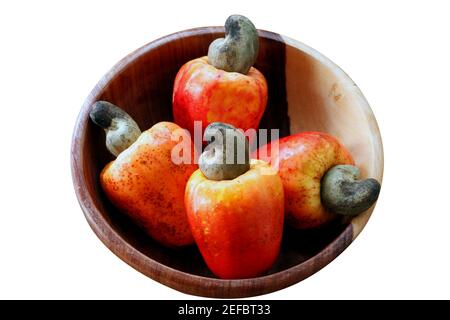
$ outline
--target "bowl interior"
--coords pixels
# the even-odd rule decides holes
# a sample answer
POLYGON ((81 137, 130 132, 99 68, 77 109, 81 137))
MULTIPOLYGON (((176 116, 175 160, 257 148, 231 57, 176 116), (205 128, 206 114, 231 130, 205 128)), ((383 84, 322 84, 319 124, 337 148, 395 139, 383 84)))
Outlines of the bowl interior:
MULTIPOLYGON (((88 115, 91 104, 97 100, 107 100, 125 109, 144 130, 161 121, 173 121, 171 101, 174 78, 180 67, 189 60, 205 55, 211 41, 222 35, 221 28, 201 28, 172 35, 148 44, 130 55, 116 65, 100 82, 87 99, 79 118, 74 138, 73 150, 80 150, 81 159, 73 167, 74 175, 81 175, 84 190, 80 202, 84 210, 97 213, 86 215, 91 226, 105 222, 126 245, 121 250, 136 250, 141 254, 171 268, 188 274, 210 278, 215 278, 207 268, 195 246, 176 250, 166 248, 153 241, 124 215, 114 208, 102 192, 99 181, 100 170, 112 159, 105 147, 103 131, 89 122, 88 115)), ((382 169, 382 153, 377 126, 369 107, 357 88, 345 74, 326 58, 302 44, 273 33, 261 31, 259 58, 255 66, 266 76, 269 87, 269 101, 260 128, 279 128, 281 136, 308 130, 328 132, 338 137, 351 152, 364 175, 381 179, 382 169)), ((268 274, 277 274, 298 265, 323 251, 349 227, 348 223, 335 223, 319 230, 304 232, 287 229, 284 236, 281 253, 278 260, 268 274)), ((343 247, 349 244, 351 238, 344 241, 343 247)), ((115 242, 107 245, 114 251, 115 242)), ((96 229, 98 235, 102 229, 96 229)))

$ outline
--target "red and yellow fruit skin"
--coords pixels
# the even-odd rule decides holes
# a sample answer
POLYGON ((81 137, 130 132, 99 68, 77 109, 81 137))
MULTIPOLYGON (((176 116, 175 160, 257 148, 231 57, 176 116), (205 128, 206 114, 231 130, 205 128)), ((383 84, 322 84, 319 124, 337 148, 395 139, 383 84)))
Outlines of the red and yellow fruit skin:
POLYGON ((269 269, 276 259, 279 253, 284 221, 284 204, 283 189, 281 181, 277 174, 264 175, 264 170, 270 168, 268 164, 259 160, 252 160, 250 170, 238 177, 232 180, 215 181, 207 179, 200 170, 195 171, 188 181, 186 188, 185 200, 188 218, 194 238, 207 265, 214 274, 221 278, 227 279, 250 278, 260 275, 269 269))
POLYGON ((171 136, 175 130, 181 129, 178 125, 168 122, 160 122, 141 134, 137 141, 103 169, 100 176, 101 185, 111 202, 119 209, 127 214, 138 224, 145 229, 150 236, 162 244, 171 247, 177 247, 194 243, 187 219, 184 204, 184 194, 186 183, 193 172, 197 169, 197 165, 191 164, 174 164, 171 159, 171 151, 178 141, 172 141, 171 136))
POLYGON ((182 127, 188 129, 193 135, 194 121, 202 121, 202 134, 207 125, 213 122, 222 122, 230 124, 244 131, 251 128, 257 129, 267 104, 268 94, 267 82, 262 73, 252 66, 247 75, 235 72, 227 72, 216 68, 208 63, 208 57, 203 57, 187 62, 179 71, 175 80, 173 94, 173 111, 175 122, 182 127))
POLYGON ((267 154, 272 157, 270 161, 272 165, 278 163, 279 169, 278 173, 282 180, 285 196, 285 207, 286 221, 291 225, 299 229, 306 229, 319 227, 334 219, 336 215, 330 212, 322 205, 320 191, 321 193, 321 180, 325 173, 333 166, 343 164, 354 164, 351 154, 345 148, 336 138, 328 134, 319 132, 305 132, 285 137, 279 140, 279 153, 274 152, 271 156, 271 145, 267 146, 267 154))

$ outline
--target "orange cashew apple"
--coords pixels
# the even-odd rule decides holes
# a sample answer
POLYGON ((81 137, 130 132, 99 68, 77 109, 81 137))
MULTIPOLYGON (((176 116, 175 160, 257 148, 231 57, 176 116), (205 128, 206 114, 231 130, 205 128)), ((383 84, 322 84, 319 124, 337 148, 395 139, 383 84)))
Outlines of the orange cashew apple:
POLYGON ((194 131, 194 121, 201 121, 203 131, 211 122, 225 122, 244 130, 251 129, 257 129, 266 107, 268 96, 267 82, 262 73, 252 66, 256 60, 259 47, 259 41, 257 32, 250 20, 245 17, 237 15, 231 15, 225 23, 226 37, 212 42, 209 48, 208 56, 195 59, 182 66, 175 79, 173 93, 173 112, 175 123, 189 130, 193 135, 194 131))
POLYGON ((282 180, 285 194, 286 221, 296 228, 305 229, 319 227, 334 219, 339 215, 354 216, 368 209, 377 199, 380 189, 380 184, 374 179, 358 180, 360 173, 347 149, 334 137, 328 134, 319 132, 305 132, 278 139, 278 152, 271 152, 272 145, 268 144, 266 153, 258 153, 271 155, 270 164, 278 166, 278 173, 282 180))
POLYGON ((187 180, 198 167, 193 164, 175 164, 171 158, 171 152, 177 142, 172 140, 172 134, 177 130, 182 130, 178 125, 168 122, 160 122, 141 134, 137 124, 123 110, 112 104, 104 101, 95 102, 90 115, 93 122, 104 128, 107 134, 106 142, 108 150, 113 150, 117 158, 105 166, 100 175, 101 186, 109 199, 115 206, 128 215, 153 238, 162 244, 172 247, 187 245, 194 243, 187 219, 184 204, 184 192, 187 180))
POLYGON ((248 147, 248 142, 242 133, 229 125, 214 123, 206 128, 205 135, 214 133, 214 142, 209 145, 199 159, 199 169, 192 174, 186 186, 185 200, 188 218, 194 238, 207 265, 214 274, 221 278, 230 279, 255 277, 262 274, 270 268, 276 259, 279 253, 284 221, 284 209, 283 186, 280 178, 270 167, 266 162, 259 160, 249 160, 248 147), (242 162, 228 160, 239 158, 236 153, 238 148, 244 150, 242 162), (228 139, 237 139, 234 148, 226 148, 228 139))

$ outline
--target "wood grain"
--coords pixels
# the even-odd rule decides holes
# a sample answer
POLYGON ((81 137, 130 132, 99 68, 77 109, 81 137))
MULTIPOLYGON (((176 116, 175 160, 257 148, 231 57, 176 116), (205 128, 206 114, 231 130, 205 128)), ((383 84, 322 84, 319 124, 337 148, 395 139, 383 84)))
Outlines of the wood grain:
MULTIPOLYGON (((381 137, 375 117, 368 103, 355 83, 336 65, 330 60, 313 49, 298 41, 283 36, 283 40, 286 44, 286 89, 289 108, 290 132, 294 134, 303 131, 324 131, 336 136, 352 154, 356 164, 360 169, 363 178, 373 177, 381 183, 383 175, 383 151, 381 137)), ((371 208, 352 220, 354 239, 359 234, 367 222, 374 207, 371 208)))
MULTIPOLYGON (((240 280, 221 280, 214 277, 207 268, 195 246, 177 250, 165 248, 155 242, 112 206, 101 190, 99 182, 99 174, 104 165, 112 159, 105 148, 103 131, 91 123, 88 116, 92 104, 98 100, 107 100, 124 108, 137 122, 141 128, 145 129, 162 120, 172 120, 171 100, 173 83, 177 70, 187 61, 205 55, 210 42, 223 34, 223 27, 209 27, 184 31, 156 40, 135 51, 122 60, 103 77, 89 95, 81 109, 73 134, 71 154, 72 174, 76 193, 81 207, 91 228, 108 248, 132 267, 155 280, 183 292, 196 295, 225 298, 246 297, 272 292, 301 281, 326 265, 344 250, 361 230, 370 215, 370 211, 351 223, 344 224, 337 222, 319 230, 303 232, 287 228, 284 236, 280 257, 274 266, 266 275, 256 278, 240 280)), ((383 156, 380 136, 375 119, 365 99, 351 80, 336 66, 320 54, 304 45, 271 32, 260 31, 260 52, 256 67, 266 76, 269 86, 269 103, 261 124, 262 128, 280 128, 282 136, 305 130, 323 130, 336 135, 350 148, 358 163, 364 167, 363 173, 381 179, 383 168, 383 156)))

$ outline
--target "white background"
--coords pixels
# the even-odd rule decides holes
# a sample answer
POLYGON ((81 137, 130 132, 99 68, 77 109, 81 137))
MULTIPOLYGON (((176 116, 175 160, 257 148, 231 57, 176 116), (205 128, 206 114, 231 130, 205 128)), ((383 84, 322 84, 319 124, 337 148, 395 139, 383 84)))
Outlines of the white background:
POLYGON ((385 149, 385 176, 378 204, 368 225, 356 241, 333 262, 315 275, 292 287, 261 297, 272 299, 351 298, 450 298, 450 210, 448 204, 450 197, 450 125, 449 121, 450 69, 450 9, 445 1, 260 1, 126 1, 1 1, 0 9, 0 298, 132 298, 163 299, 194 298, 166 287, 140 274, 111 253, 91 231, 79 207, 73 190, 70 172, 70 143, 73 126, 83 101, 100 78, 120 59, 143 44, 170 33, 198 26, 221 25, 229 14, 240 13, 250 17, 257 27, 286 35, 305 43, 322 52, 345 70, 359 86, 371 105, 379 123, 385 149))

